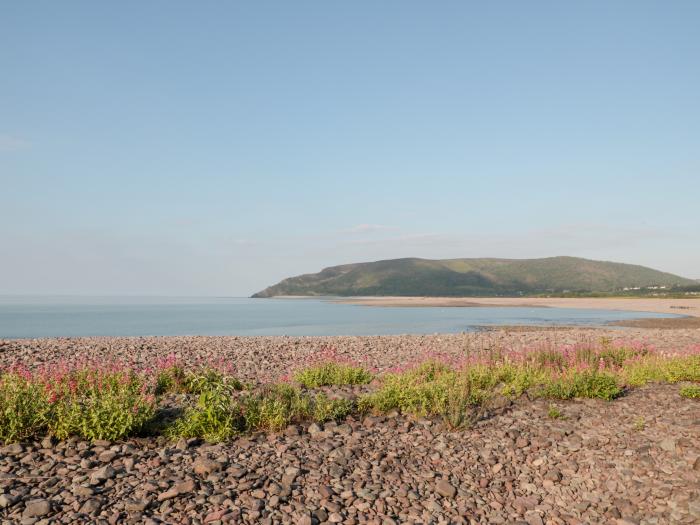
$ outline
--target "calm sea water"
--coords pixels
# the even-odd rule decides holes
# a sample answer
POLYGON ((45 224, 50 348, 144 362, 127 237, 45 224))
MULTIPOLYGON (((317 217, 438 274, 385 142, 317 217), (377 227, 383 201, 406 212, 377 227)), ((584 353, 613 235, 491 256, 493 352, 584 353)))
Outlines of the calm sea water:
POLYGON ((114 297, 0 297, 0 338, 23 338, 87 336, 204 335, 364 335, 450 333, 475 330, 484 325, 600 325, 609 321, 649 317, 671 317, 675 316, 652 313, 600 310, 518 307, 450 307, 446 308, 434 307, 371 307, 334 303, 317 299, 182 298, 114 297))

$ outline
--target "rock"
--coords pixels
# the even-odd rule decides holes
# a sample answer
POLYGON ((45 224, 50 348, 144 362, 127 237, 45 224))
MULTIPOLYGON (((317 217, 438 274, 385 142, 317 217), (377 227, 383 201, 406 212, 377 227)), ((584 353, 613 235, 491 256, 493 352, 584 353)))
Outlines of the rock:
POLYGON ((205 458, 201 458, 196 460, 193 464, 193 469, 194 473, 200 476, 205 477, 211 474, 220 470, 222 466, 221 464, 215 461, 205 458))
POLYGON ((440 480, 436 485, 436 492, 442 496, 448 498, 454 498, 457 492, 456 488, 446 480, 440 480))
POLYGON ((541 517, 538 513, 534 512, 531 512, 526 514, 525 519, 528 524, 529 525, 544 525, 544 523, 541 517))
POLYGON ((111 465, 107 465, 103 467, 94 471, 90 475, 90 482, 94 485, 98 484, 110 479, 114 478, 116 475, 116 471, 111 465))
POLYGON ((334 490, 330 487, 326 485, 322 485, 318 487, 319 494, 320 494, 323 498, 328 499, 335 495, 336 494, 334 490))
POLYGON ((322 431, 321 427, 317 424, 316 423, 312 423, 308 428, 307 430, 309 434, 315 434, 321 432, 323 432, 322 431))
POLYGON ((91 514, 97 512, 101 509, 102 505, 102 501, 94 498, 92 499, 88 499, 82 506, 79 511, 80 513, 87 514, 91 514))
POLYGON ((111 450, 107 450, 99 454, 98 459, 100 462, 104 463, 108 463, 112 461, 116 456, 116 452, 111 450))
POLYGON ((51 512, 51 506, 49 501, 45 499, 34 499, 26 502, 25 507, 23 514, 26 517, 40 517, 45 516, 51 512))
POLYGON ((166 491, 159 494, 157 498, 158 501, 161 502, 175 497, 178 496, 179 492, 177 488, 176 487, 172 487, 166 491))
POLYGON ((19 498, 15 496, 8 494, 0 494, 0 508, 5 508, 9 507, 13 505, 17 502, 19 498))
POLYGON ((150 500, 143 499, 145 500, 130 500, 125 503, 125 509, 130 512, 141 512, 145 510, 150 504, 150 500))
POLYGON ((674 439, 668 438, 663 440, 659 443, 660 448, 665 451, 670 452, 675 452, 676 447, 676 443, 674 439))
POLYGON ((689 513, 692 517, 700 519, 700 497, 693 500, 688 503, 688 509, 689 513))
POLYGON ((281 481, 282 485, 291 486, 294 482, 297 477, 301 472, 299 468, 291 467, 286 469, 281 481))
POLYGON ((194 491, 196 486, 194 481, 190 479, 176 484, 175 487, 177 490, 178 494, 186 494, 194 491))
POLYGON ((559 470, 555 469, 552 469, 548 470, 544 477, 544 479, 552 481, 560 481, 562 478, 561 473, 559 470))
POLYGON ((72 491, 75 496, 80 497, 88 497, 92 496, 95 492, 92 488, 83 486, 75 486, 72 491))
POLYGON ((24 452, 24 448, 21 444, 17 443, 13 443, 6 446, 2 449, 3 453, 9 455, 19 455, 23 453, 24 452))

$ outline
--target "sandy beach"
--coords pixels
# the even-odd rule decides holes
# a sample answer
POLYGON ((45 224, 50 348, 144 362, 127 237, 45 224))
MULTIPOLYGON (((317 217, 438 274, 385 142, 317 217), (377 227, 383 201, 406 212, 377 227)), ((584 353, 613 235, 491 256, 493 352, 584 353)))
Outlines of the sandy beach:
POLYGON ((679 299, 667 298, 549 298, 529 297, 521 298, 499 297, 467 298, 439 297, 353 297, 336 300, 343 303, 373 306, 414 307, 546 307, 619 310, 665 313, 700 317, 700 298, 683 298, 679 299))
POLYGON ((611 324, 617 326, 664 329, 669 328, 700 328, 700 298, 683 298, 679 299, 665 298, 505 298, 497 297, 475 298, 427 297, 351 297, 336 300, 341 303, 380 307, 543 307, 616 310, 647 312, 680 315, 686 317, 666 319, 644 319, 616 322, 611 324))

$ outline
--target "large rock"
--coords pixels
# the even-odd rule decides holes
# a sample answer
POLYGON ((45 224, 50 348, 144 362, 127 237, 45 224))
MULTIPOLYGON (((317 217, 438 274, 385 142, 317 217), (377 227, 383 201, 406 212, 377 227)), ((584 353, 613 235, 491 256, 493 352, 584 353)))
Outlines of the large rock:
POLYGON ((42 517, 48 515, 51 511, 51 506, 49 501, 45 499, 36 499, 28 501, 25 505, 24 516, 29 518, 36 517, 42 517))
POLYGON ((454 498, 457 492, 456 488, 446 480, 440 480, 436 485, 436 492, 440 495, 447 498, 454 498))
POLYGON ((90 475, 90 480, 92 484, 98 484, 110 479, 114 478, 116 475, 116 471, 111 465, 107 465, 103 467, 94 471, 90 475))

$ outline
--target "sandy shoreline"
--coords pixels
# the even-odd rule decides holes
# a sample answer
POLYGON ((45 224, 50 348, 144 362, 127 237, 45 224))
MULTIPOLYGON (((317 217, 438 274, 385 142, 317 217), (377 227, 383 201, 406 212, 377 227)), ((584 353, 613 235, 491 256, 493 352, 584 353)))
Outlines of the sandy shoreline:
POLYGON ((700 299, 690 298, 677 299, 667 298, 517 298, 494 297, 472 298, 432 297, 390 297, 358 297, 335 299, 335 301, 347 304, 352 304, 372 306, 413 307, 545 307, 620 310, 673 314, 700 317, 700 299))

